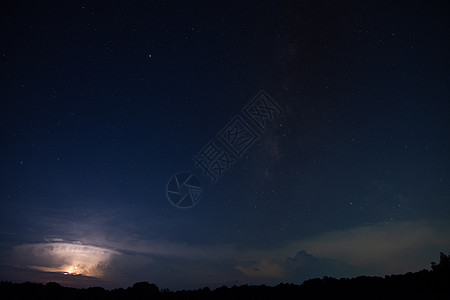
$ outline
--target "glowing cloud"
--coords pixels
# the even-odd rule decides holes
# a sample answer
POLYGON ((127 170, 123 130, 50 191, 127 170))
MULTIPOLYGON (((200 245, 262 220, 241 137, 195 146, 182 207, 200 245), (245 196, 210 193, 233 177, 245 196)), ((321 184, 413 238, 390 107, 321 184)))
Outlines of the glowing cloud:
POLYGON ((58 242, 53 242, 49 243, 44 243, 20 245, 15 248, 17 254, 27 256, 26 263, 27 267, 36 270, 47 272, 58 273, 68 275, 80 275, 100 278, 104 276, 105 271, 108 266, 113 255, 119 254, 118 252, 101 247, 86 245, 80 243, 58 242))

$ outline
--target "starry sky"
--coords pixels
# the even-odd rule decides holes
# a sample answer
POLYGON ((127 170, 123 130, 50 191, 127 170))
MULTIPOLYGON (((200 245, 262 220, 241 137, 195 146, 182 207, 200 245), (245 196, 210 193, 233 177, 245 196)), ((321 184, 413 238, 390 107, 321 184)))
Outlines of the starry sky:
POLYGON ((255 284, 299 283, 313 277, 398 274, 428 268, 441 252, 450 252, 450 23, 446 1, 403 2, 395 1, 119 1, 94 1, 12 2, 0 4, 0 52, 0 280, 45 282, 56 281, 68 286, 127 287, 138 281, 153 282, 162 288, 179 289, 255 284), (221 149, 214 162, 232 161, 214 182, 194 159, 209 151, 210 141, 221 149), (179 193, 196 203, 192 208, 180 208, 169 201, 174 194, 170 182, 174 175, 192 174, 194 189, 179 183, 179 193), (235 129, 245 134, 234 138, 244 151, 235 154, 220 141, 235 129), (265 127, 259 128, 252 119, 254 107, 262 113, 265 127), (262 107, 264 102, 277 111, 262 107))

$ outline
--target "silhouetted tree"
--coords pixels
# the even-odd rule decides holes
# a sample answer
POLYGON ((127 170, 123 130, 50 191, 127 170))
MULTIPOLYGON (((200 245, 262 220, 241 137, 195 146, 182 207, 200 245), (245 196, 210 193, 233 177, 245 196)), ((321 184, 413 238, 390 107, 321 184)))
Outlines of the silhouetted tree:
POLYGON ((307 280, 301 285, 282 283, 274 287, 262 285, 257 286, 245 285, 229 287, 223 286, 212 290, 207 287, 195 290, 171 291, 167 289, 160 290, 155 284, 144 282, 139 282, 126 289, 120 288, 109 291, 99 287, 95 287, 84 289, 79 289, 64 287, 57 283, 49 281, 46 285, 28 282, 22 283, 0 282, 0 299, 62 299, 66 300, 75 299, 93 299, 97 300, 108 299, 162 299, 166 300, 191 299, 231 299, 236 300, 243 299, 247 300, 252 299, 262 300, 267 299, 326 299, 335 298, 358 299, 449 299, 450 291, 450 256, 440 252, 440 260, 438 264, 433 262, 431 266, 432 271, 424 270, 398 275, 388 275, 381 277, 360 276, 355 278, 346 278, 336 279, 328 276, 307 280))
POLYGON ((440 253, 440 260, 439 264, 437 264, 434 262, 431 263, 431 267, 433 271, 438 272, 450 273, 450 253, 448 256, 441 252, 440 253))
POLYGON ((130 295, 135 299, 155 299, 160 296, 160 292, 158 287, 154 284, 153 284, 146 282, 139 282, 134 284, 131 288, 127 289, 127 291, 129 290, 130 295))

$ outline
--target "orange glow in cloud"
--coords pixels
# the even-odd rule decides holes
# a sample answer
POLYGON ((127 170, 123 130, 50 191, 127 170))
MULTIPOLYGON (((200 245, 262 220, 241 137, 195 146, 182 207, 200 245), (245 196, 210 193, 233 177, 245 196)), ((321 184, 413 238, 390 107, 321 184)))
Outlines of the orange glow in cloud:
POLYGON ((104 276, 106 267, 108 266, 113 255, 119 254, 116 251, 101 247, 77 243, 59 242, 54 242, 50 243, 28 244, 17 247, 17 251, 28 255, 30 264, 26 264, 29 268, 45 272, 58 273, 68 275, 80 275, 99 278, 104 276))

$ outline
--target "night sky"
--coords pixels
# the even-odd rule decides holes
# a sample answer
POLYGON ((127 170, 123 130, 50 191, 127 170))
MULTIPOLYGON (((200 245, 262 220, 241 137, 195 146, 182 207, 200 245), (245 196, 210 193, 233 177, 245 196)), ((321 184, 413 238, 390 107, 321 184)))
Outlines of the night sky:
POLYGON ((256 284, 300 283, 313 277, 397 274, 426 268, 450 247, 450 16, 446 1, 408 2, 396 1, 302 1, 109 1, 2 2, 0 9, 0 280, 44 282, 55 281, 68 286, 127 287, 138 281, 152 282, 163 288, 178 289, 256 284))

